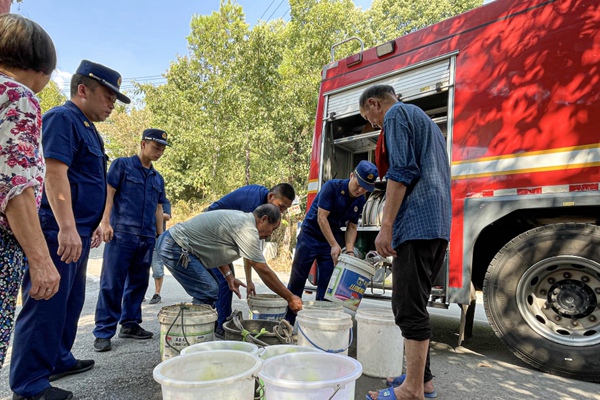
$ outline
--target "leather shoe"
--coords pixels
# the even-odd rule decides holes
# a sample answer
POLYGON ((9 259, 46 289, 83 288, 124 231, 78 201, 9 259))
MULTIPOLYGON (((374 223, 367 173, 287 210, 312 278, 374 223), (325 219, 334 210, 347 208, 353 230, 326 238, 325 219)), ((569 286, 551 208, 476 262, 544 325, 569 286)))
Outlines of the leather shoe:
POLYGON ((111 340, 109 339, 100 338, 96 338, 93 345, 94 351, 99 352, 111 351, 112 347, 111 340))
POLYGON ((50 386, 41 392, 32 397, 26 397, 18 395, 15 393, 12 398, 14 400, 69 400, 73 399, 73 393, 62 389, 50 386))
POLYGON ((138 339, 142 340, 151 339, 154 333, 145 330, 136 324, 129 327, 122 326, 119 333, 119 338, 127 338, 138 339))
POLYGON ((60 373, 50 375, 49 380, 51 382, 55 381, 69 375, 77 374, 88 371, 93 368, 95 364, 94 360, 76 360, 76 364, 70 369, 60 373))

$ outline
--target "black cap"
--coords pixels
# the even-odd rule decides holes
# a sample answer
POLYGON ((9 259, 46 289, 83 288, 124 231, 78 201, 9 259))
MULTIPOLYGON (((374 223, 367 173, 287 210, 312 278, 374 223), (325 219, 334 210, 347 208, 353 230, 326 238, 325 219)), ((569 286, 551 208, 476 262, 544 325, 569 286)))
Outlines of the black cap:
POLYGON ((167 143, 168 134, 164 131, 159 129, 151 128, 144 130, 144 131, 142 135, 142 140, 152 140, 165 145, 169 146, 168 141, 167 143))
POLYGON ((121 75, 116 71, 102 65, 87 60, 83 60, 77 69, 76 74, 84 75, 97 81, 110 89, 116 93, 118 100, 126 104, 128 104, 132 101, 126 96, 120 92, 120 86, 122 82, 121 75))

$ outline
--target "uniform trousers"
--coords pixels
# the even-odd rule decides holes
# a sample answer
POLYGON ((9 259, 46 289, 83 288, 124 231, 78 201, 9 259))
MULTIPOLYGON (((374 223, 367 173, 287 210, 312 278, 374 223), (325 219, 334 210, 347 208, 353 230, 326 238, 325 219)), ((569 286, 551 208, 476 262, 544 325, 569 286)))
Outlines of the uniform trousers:
POLYGON ((95 318, 96 326, 93 333, 96 338, 110 339, 115 335, 118 323, 125 327, 130 327, 142 323, 142 316, 141 305, 148 287, 153 250, 155 243, 155 238, 142 236, 121 232, 114 232, 113 239, 105 245, 103 264, 100 281, 100 287, 95 318))
POLYGON ((58 231, 44 231, 51 257, 61 277, 59 291, 48 300, 35 300, 28 295, 31 285, 31 279, 27 268, 24 278, 22 289, 23 305, 15 324, 14 337, 10 370, 10 386, 14 393, 26 397, 31 397, 49 387, 49 376, 66 371, 75 366, 76 360, 71 351, 76 336, 79 318, 84 304, 87 266, 91 241, 89 237, 82 237, 82 252, 78 261, 67 264, 61 261, 57 254, 58 246, 58 231))

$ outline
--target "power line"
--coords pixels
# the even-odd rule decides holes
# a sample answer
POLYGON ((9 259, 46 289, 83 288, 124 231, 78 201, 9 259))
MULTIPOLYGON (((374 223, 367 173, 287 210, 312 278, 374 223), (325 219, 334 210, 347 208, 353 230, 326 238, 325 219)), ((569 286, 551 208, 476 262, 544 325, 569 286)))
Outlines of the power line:
POLYGON ((279 18, 283 19, 286 14, 288 14, 289 11, 290 13, 291 7, 287 9, 287 11, 279 18))
POLYGON ((267 22, 269 21, 274 14, 279 8, 285 0, 281 0, 281 1, 277 7, 271 14, 267 20, 267 22))
POLYGON ((272 0, 268 7, 267 8, 263 13, 259 19, 260 21, 262 18, 266 13, 271 6, 274 2, 276 0, 272 0))

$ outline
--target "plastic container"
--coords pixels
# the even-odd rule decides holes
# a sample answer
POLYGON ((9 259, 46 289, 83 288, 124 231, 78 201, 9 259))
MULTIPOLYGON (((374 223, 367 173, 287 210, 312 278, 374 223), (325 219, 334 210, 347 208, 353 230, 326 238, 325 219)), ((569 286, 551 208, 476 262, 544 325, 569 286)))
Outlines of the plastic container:
POLYGON ((181 355, 204 351, 223 350, 228 350, 239 351, 249 353, 254 355, 258 355, 261 351, 258 346, 252 343, 243 342, 237 341, 226 341, 215 341, 199 343, 185 348, 181 351, 181 355))
POLYGON ((309 310, 299 311, 296 320, 296 324, 298 331, 297 338, 298 336, 297 344, 301 346, 313 347, 325 352, 347 355, 349 347, 353 339, 352 330, 353 324, 351 316, 342 312, 319 310, 309 310))
POLYGON ((346 400, 355 398, 355 381, 360 377, 362 369, 361 364, 352 358, 340 355, 319 352, 321 353, 298 353, 288 354, 272 357, 264 361, 259 376, 264 384, 265 400, 346 400))
POLYGON ((161 384, 163 400, 185 400, 208 399, 231 400, 253 400, 255 391, 255 379, 260 368, 262 361, 258 356, 243 352, 228 350, 214 350, 192 353, 172 358, 162 362, 154 368, 153 376, 156 381, 161 384))
POLYGON ((184 303, 175 305, 166 306, 161 309, 158 314, 158 320, 160 324, 160 354, 163 361, 176 356, 186 347, 199 343, 210 341, 214 340, 214 323, 217 319, 217 313, 214 309, 207 305, 196 305, 189 303, 184 303))
POLYGON ((360 307, 356 313, 355 318, 357 322, 357 360, 363 365, 363 374, 373 377, 383 378, 393 376, 397 376, 402 375, 404 342, 400 329, 395 323, 394 316, 391 308, 375 307, 360 307))
POLYGON ((338 263, 334 269, 325 293, 325 299, 342 304, 345 307, 352 310, 356 310, 372 277, 375 272, 374 266, 367 262, 351 256, 341 254, 338 259, 338 263))
POLYGON ((285 317, 288 302, 276 294, 258 294, 254 296, 249 296, 247 301, 250 312, 250 319, 260 319, 278 321, 285 317))
POLYGON ((312 347, 308 347, 296 345, 283 345, 275 345, 269 346, 264 348, 259 355, 260 358, 264 360, 277 356, 285 354, 300 353, 312 353, 316 352, 318 353, 322 353, 322 351, 312 347))
POLYGON ((335 303, 330 301, 318 300, 312 301, 307 301, 303 303, 303 310, 321 310, 332 311, 343 312, 343 306, 339 303, 335 303))

